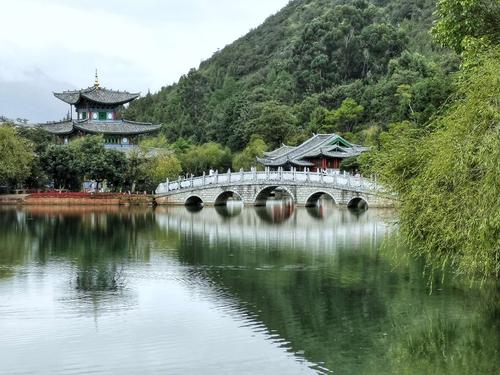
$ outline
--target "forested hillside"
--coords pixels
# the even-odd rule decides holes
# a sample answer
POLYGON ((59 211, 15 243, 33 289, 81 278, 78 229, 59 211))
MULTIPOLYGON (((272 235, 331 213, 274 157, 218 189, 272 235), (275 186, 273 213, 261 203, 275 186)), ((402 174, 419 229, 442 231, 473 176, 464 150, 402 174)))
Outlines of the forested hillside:
POLYGON ((233 151, 243 149, 254 134, 262 137, 270 148, 282 142, 296 143, 308 137, 314 132, 337 132, 348 135, 352 140, 367 144, 376 142, 377 135, 391 123, 407 120, 422 126, 453 91, 449 73, 457 69, 458 60, 455 54, 432 44, 429 32, 435 5, 434 0, 343 0, 295 0, 254 30, 217 53, 181 78, 177 84, 163 88, 157 93, 148 95, 132 104, 126 111, 126 116, 136 120, 159 122, 164 124, 163 131, 169 141, 173 142, 180 137, 199 143, 214 141, 230 147, 233 151))

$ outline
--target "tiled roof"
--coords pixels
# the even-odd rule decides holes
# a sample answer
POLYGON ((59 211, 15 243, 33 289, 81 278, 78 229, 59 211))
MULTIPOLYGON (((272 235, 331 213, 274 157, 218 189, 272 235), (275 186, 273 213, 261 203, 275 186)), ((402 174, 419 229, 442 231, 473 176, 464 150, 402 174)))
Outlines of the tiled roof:
POLYGON ((264 152, 264 155, 268 157, 276 157, 284 154, 296 148, 296 147, 289 146, 285 145, 282 145, 281 147, 273 151, 268 152, 264 152))
POLYGON ((295 159, 293 160, 289 160, 290 164, 297 166, 303 166, 308 167, 313 166, 315 165, 311 162, 299 159, 295 159))
POLYGON ((98 134, 128 134, 133 135, 153 132, 160 129, 161 125, 154 125, 150 123, 140 123, 124 120, 120 121, 80 121, 74 123, 74 127, 87 133, 98 134))
POLYGON ((54 96, 67 103, 73 105, 78 103, 83 98, 95 102, 105 104, 114 104, 118 105, 127 103, 139 97, 140 93, 131 93, 124 91, 119 91, 111 90, 97 86, 93 86, 88 88, 79 90, 67 91, 59 93, 54 93, 54 96))
POLYGON ((318 134, 309 139, 297 147, 284 146, 272 152, 265 153, 263 158, 257 158, 258 162, 267 166, 281 166, 287 164, 291 164, 301 166, 309 166, 313 164, 309 161, 305 159, 312 158, 322 155, 330 157, 344 158, 358 155, 369 150, 369 148, 350 143, 336 134, 318 134))
POLYGON ((49 132, 50 133, 58 135, 62 135, 69 134, 73 132, 73 121, 63 121, 59 122, 55 122, 43 124, 38 124, 38 127, 49 132))
POLYGON ((84 120, 82 121, 68 121, 55 123, 39 124, 38 126, 52 134, 63 135, 72 133, 75 129, 83 131, 84 133, 97 134, 113 134, 134 135, 150 133, 160 129, 161 125, 154 125, 150 123, 142 123, 124 120, 104 121, 94 121, 84 120))

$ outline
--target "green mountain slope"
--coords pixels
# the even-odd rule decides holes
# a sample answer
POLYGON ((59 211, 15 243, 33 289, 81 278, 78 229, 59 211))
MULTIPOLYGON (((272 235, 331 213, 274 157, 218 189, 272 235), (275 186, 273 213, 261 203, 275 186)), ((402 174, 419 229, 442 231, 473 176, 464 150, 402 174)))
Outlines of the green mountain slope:
POLYGON ((133 103, 126 111, 127 117, 141 121, 151 121, 164 123, 163 133, 172 141, 180 137, 189 138, 198 143, 216 141, 236 150, 242 149, 254 134, 261 135, 271 147, 283 142, 295 143, 309 136, 313 132, 337 131, 361 142, 370 143, 371 135, 381 132, 389 123, 407 120, 423 125, 452 92, 448 73, 457 69, 457 60, 455 56, 432 45, 428 31, 431 26, 435 0, 374 0, 370 1, 312 0, 295 0, 243 37, 223 49, 181 78, 178 83, 164 88, 133 103))

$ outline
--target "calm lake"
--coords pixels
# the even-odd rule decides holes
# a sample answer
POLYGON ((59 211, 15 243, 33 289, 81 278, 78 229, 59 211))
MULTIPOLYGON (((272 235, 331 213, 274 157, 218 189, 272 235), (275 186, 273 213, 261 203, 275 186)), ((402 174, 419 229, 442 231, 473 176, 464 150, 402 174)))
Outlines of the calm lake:
POLYGON ((426 272, 424 262, 407 257, 407 251, 394 245, 393 211, 370 209, 361 213, 330 207, 310 209, 274 204, 261 209, 233 207, 193 211, 183 207, 147 209, 51 207, 34 207, 0 210, 0 374, 260 374, 491 374, 498 373, 500 341, 500 296, 498 283, 486 283, 480 288, 446 274, 426 272))

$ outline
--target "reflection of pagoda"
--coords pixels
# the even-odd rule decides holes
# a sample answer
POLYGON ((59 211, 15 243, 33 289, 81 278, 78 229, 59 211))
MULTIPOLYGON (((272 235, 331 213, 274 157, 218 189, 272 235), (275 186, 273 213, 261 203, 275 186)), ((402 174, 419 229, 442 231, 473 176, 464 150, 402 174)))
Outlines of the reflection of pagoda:
POLYGON ((64 121, 44 124, 40 124, 39 127, 56 136, 59 143, 67 143, 72 138, 95 134, 103 135, 107 146, 121 148, 137 144, 138 136, 158 131, 161 125, 154 125, 150 123, 142 123, 118 119, 117 114, 119 107, 134 100, 139 97, 139 93, 131 93, 123 91, 115 91, 100 87, 96 73, 96 78, 94 86, 84 89, 54 93, 54 96, 71 105, 71 113, 74 105, 78 119, 69 119, 64 121))

